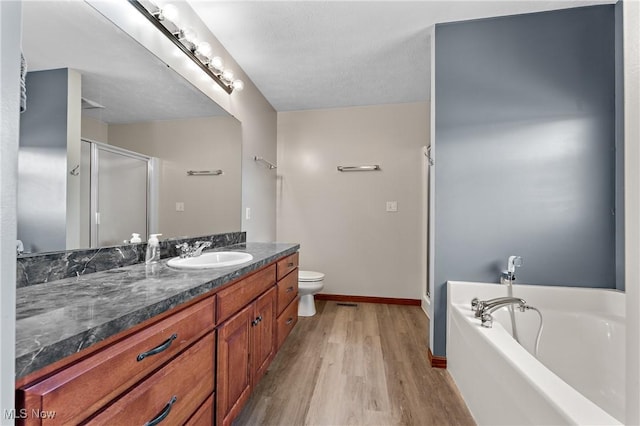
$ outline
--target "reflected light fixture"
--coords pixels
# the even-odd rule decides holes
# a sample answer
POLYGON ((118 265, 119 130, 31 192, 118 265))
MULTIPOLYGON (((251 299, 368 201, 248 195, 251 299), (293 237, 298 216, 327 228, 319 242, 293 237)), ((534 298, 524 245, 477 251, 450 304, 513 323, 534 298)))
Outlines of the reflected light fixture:
POLYGON ((190 27, 181 22, 178 8, 172 4, 159 7, 149 0, 127 0, 134 7, 168 38, 224 90, 230 95, 234 90, 241 91, 244 87, 242 80, 234 79, 233 71, 224 68, 224 64, 220 56, 213 56, 212 46, 208 42, 199 41, 197 33, 190 27))

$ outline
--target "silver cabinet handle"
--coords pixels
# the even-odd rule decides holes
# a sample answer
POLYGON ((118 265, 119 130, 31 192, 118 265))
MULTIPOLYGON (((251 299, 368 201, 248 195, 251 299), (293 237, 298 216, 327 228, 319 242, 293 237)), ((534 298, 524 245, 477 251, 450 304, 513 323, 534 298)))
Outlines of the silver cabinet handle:
POLYGON ((257 317, 251 322, 252 326, 256 326, 258 323, 262 321, 262 316, 259 316, 257 317))
POLYGON ((146 352, 140 353, 136 358, 138 362, 142 361, 145 358, 159 353, 169 348, 174 340, 177 338, 177 333, 174 333, 172 336, 160 345, 146 352))
POLYGON ((177 396, 174 395, 161 412, 153 419, 147 422, 144 426, 154 426, 158 424, 164 420, 169 414, 173 405, 177 400, 177 396))

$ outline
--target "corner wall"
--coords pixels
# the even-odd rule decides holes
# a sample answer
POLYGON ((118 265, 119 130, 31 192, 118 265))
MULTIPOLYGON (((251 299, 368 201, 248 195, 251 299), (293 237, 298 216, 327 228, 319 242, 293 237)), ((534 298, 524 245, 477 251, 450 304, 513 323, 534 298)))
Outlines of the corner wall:
POLYGON ((300 261, 301 269, 321 271, 326 274, 324 293, 363 296, 420 299, 421 293, 422 211, 422 147, 429 144, 428 103, 403 104, 278 113, 278 240, 301 242, 300 261), (383 171, 365 172, 337 172, 337 165, 363 165, 380 164, 383 171), (398 212, 386 212, 386 201, 397 201, 398 212))
POLYGON ((510 255, 523 255, 524 264, 517 273, 519 283, 615 288, 615 155, 615 95, 614 6, 608 5, 440 25, 436 25, 435 52, 435 296, 435 319, 432 323, 433 355, 444 356, 446 349, 446 280, 496 282, 510 255))
POLYGON ((624 100, 625 118, 625 253, 626 313, 627 317, 626 334, 626 424, 640 424, 640 312, 638 308, 640 304, 640 242, 640 165, 640 96, 640 3, 635 1, 625 1, 623 11, 624 41, 624 77, 625 95, 624 100))

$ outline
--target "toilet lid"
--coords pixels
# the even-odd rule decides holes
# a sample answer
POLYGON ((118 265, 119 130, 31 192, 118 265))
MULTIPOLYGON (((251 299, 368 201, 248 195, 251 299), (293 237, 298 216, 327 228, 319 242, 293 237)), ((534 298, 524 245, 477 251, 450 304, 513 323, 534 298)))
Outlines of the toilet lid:
POLYGON ((298 276, 298 280, 304 282, 312 282, 324 280, 325 274, 319 272, 309 271, 299 271, 298 276))

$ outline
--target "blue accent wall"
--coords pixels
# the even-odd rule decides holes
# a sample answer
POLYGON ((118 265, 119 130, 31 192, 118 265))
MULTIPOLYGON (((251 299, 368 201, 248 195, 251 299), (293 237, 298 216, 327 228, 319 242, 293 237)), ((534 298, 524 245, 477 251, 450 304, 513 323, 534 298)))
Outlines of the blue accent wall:
POLYGON ((433 335, 435 356, 444 356, 446 351, 446 280, 497 282, 509 255, 522 255, 525 264, 517 271, 517 283, 616 288, 616 208, 615 35, 614 5, 607 5, 438 25, 435 31, 435 234, 435 269, 433 335))
POLYGON ((615 160, 616 176, 616 207, 615 211, 616 229, 616 289, 624 291, 625 287, 624 277, 625 269, 624 249, 625 245, 624 224, 625 217, 624 206, 624 77, 622 8, 623 10, 623 1, 618 1, 615 5, 614 11, 615 21, 615 89, 616 148, 616 156, 615 160))
POLYGON ((17 238, 23 241, 26 252, 43 252, 64 250, 66 246, 67 176, 67 116, 68 94, 68 68, 51 70, 28 72, 26 76, 26 89, 27 93, 26 110, 20 117, 20 141, 18 167, 17 222, 17 238))

